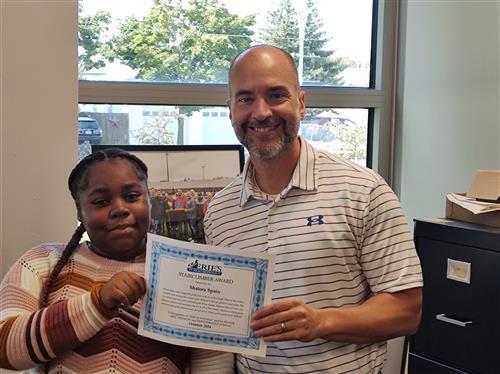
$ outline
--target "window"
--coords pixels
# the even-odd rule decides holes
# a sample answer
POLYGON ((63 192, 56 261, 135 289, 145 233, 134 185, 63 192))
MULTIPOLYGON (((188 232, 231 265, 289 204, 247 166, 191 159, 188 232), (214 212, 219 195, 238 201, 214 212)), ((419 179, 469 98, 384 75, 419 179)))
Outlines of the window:
POLYGON ((103 130, 102 144, 157 144, 168 140, 172 144, 220 144, 236 142, 225 106, 226 98, 227 69, 230 61, 239 51, 253 44, 268 43, 285 48, 295 57, 306 98, 308 116, 302 125, 301 134, 310 141, 320 143, 328 149, 374 168, 387 178, 390 170, 393 57, 393 43, 397 3, 380 0, 295 0, 253 1, 235 0, 227 1, 201 0, 194 9, 189 0, 146 0, 139 2, 80 0, 80 110, 97 119, 103 130), (156 139, 150 134, 154 129, 164 131, 156 139))

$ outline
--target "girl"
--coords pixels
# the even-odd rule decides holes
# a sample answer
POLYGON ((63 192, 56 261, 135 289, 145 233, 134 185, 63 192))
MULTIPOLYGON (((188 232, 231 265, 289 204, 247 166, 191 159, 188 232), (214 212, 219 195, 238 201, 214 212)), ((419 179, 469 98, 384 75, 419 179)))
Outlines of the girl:
POLYGON ((81 223, 68 244, 43 244, 29 251, 9 270, 0 287, 0 367, 14 370, 34 368, 36 372, 61 373, 65 372, 82 373, 184 373, 187 369, 192 373, 233 373, 233 359, 231 354, 176 346, 156 341, 137 334, 140 299, 146 288, 143 277, 147 230, 150 223, 150 207, 147 183, 147 166, 133 155, 118 149, 108 149, 89 155, 78 163, 69 176, 68 185, 76 205, 78 218, 81 223), (78 243, 86 230, 91 241, 78 243))

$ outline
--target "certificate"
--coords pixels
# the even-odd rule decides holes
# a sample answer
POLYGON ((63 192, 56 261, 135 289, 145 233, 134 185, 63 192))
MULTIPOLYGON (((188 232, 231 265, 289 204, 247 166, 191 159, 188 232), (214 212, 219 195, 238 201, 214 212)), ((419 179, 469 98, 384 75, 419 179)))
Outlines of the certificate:
POLYGON ((180 241, 148 233, 145 275, 147 291, 143 301, 139 323, 139 334, 158 340, 178 345, 262 356, 266 355, 266 343, 250 329, 250 321, 256 309, 270 302, 274 269, 274 256, 269 254, 256 253, 180 241))

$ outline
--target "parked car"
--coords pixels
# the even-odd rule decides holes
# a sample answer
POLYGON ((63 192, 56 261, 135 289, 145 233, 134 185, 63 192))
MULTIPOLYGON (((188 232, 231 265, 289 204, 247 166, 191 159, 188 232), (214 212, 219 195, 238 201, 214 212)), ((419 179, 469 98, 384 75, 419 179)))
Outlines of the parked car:
POLYGON ((89 117, 78 117, 78 140, 79 144, 83 143, 87 141, 91 144, 100 144, 103 136, 103 132, 101 127, 96 119, 89 117))

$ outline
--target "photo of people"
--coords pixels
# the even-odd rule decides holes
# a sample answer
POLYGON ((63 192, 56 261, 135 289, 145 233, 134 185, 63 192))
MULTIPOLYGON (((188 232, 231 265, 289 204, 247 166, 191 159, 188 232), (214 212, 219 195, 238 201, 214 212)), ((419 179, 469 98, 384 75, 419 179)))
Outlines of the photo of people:
POLYGON ((216 190, 212 189, 169 190, 150 188, 151 210, 152 221, 151 223, 150 232, 159 235, 165 236, 179 240, 190 241, 200 243, 204 243, 203 219, 207 209, 208 204, 216 190))
MULTIPOLYGON (((243 148, 238 145, 225 145, 221 146, 123 146, 119 147, 143 159, 148 168, 149 180, 148 179, 151 207, 151 224, 149 232, 179 240, 201 243, 205 243, 203 220, 209 203, 215 193, 225 187, 233 178, 241 173, 244 161, 243 148)), ((93 151, 98 150, 100 146, 93 146, 93 151)))

